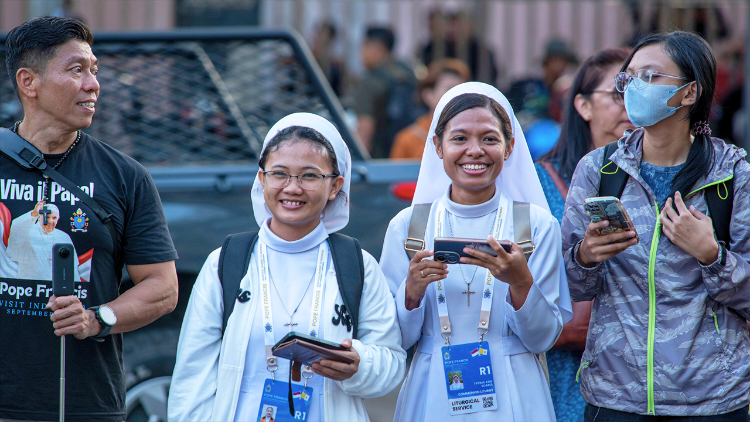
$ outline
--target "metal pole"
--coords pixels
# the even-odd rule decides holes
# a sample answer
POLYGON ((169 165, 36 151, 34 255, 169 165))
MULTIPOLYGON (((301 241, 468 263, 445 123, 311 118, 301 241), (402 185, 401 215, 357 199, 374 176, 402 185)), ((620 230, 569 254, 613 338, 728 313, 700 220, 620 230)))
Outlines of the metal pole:
POLYGON ((746 5, 746 14, 747 16, 745 24, 745 51, 744 82, 744 89, 742 107, 745 117, 744 121, 745 125, 741 139, 739 140, 740 146, 750 151, 750 5, 746 5))
POLYGON ((61 335, 61 352, 60 375, 60 389, 59 422, 64 422, 65 418, 64 414, 65 412, 65 335, 61 335))

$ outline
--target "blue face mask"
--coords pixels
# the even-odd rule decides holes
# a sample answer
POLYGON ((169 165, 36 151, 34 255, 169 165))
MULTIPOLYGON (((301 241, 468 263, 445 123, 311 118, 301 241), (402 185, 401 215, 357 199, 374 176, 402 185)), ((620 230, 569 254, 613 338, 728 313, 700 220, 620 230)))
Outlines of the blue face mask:
POLYGON ((678 91, 692 82, 689 82, 684 85, 679 87, 675 87, 671 85, 659 85, 649 84, 643 89, 638 89, 633 86, 628 86, 624 95, 624 101, 626 110, 629 118, 636 127, 649 127, 674 114, 682 106, 674 108, 667 105, 667 103, 674 95, 678 91))

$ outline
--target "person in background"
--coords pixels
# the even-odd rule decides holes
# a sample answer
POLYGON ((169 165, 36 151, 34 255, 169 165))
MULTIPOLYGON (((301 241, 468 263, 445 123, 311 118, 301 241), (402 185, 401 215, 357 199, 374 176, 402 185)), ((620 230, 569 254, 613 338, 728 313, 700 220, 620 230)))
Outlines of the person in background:
POLYGON ((346 80, 345 63, 340 57, 336 56, 333 50, 333 45, 336 39, 337 31, 333 23, 324 20, 317 25, 315 35, 311 49, 320 67, 323 71, 333 90, 336 95, 341 97, 346 80))
POLYGON ((562 222, 563 250, 571 297, 576 301, 594 300, 590 327, 580 369, 581 391, 587 403, 584 413, 584 421, 747 421, 750 401, 750 340, 745 320, 750 318, 750 210, 747 205, 750 195, 750 166, 744 158, 747 152, 712 136, 707 123, 714 95, 716 62, 708 43, 693 33, 679 32, 651 34, 639 42, 625 60, 616 79, 616 88, 622 93, 629 118, 638 129, 630 131, 618 141, 618 149, 607 158, 602 147, 582 158, 574 172, 562 222), (585 199, 599 196, 602 174, 617 170, 628 175, 620 199, 636 230, 599 234, 609 221, 591 222, 584 209, 585 199), (719 198, 734 197, 731 215, 708 215, 707 196, 717 191, 719 198), (713 232, 719 218, 728 219, 728 234, 713 232), (613 166, 603 172, 605 158, 612 160, 613 166))
POLYGON ((390 154, 391 159, 420 159, 423 154, 426 140, 435 109, 441 97, 451 88, 461 83, 468 82, 470 78, 469 70, 466 64, 456 59, 444 59, 433 63, 429 66, 427 75, 421 82, 419 88, 419 96, 422 102, 428 107, 429 111, 417 119, 414 123, 397 133, 390 154))
POLYGON ((356 87, 349 101, 349 105, 357 116, 357 128, 361 142, 374 158, 388 158, 393 140, 397 132, 415 121, 421 113, 414 100, 417 81, 414 71, 406 65, 394 59, 392 52, 396 40, 391 29, 380 27, 371 27, 367 29, 361 52, 361 60, 368 73, 356 87))
MULTIPOLYGON (((579 160, 589 152, 619 139, 627 129, 633 128, 625 110, 622 96, 615 88, 615 76, 629 52, 624 49, 608 49, 599 52, 585 60, 576 74, 566 106, 561 134, 555 146, 538 160, 535 166, 552 215, 561 223, 572 175, 579 160)), ((550 373, 550 390, 558 422, 580 422, 585 405, 575 378, 585 345, 591 310, 591 301, 573 303, 573 319, 564 325, 563 331, 554 348, 546 354, 550 373)))

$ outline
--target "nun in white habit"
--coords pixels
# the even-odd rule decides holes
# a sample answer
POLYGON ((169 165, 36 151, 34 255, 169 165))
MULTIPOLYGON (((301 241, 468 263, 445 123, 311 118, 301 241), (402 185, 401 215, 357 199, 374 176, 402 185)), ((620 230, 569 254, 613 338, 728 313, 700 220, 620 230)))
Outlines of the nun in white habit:
POLYGON ((522 132, 505 97, 495 87, 470 81, 454 87, 442 97, 434 114, 424 153, 413 204, 432 203, 424 239, 425 248, 410 261, 404 249, 413 207, 401 211, 391 222, 386 234, 380 263, 395 298, 404 349, 417 344, 414 358, 398 399, 394 421, 555 421, 555 416, 545 375, 536 355, 551 348, 560 334, 564 323, 572 317, 569 293, 562 260, 559 224, 550 214, 522 132), (455 237, 487 240, 496 251, 497 258, 471 250, 473 257, 456 265, 445 265, 432 259, 435 237, 455 237), (513 201, 529 202, 531 234, 535 249, 526 264, 522 248, 514 243, 513 201), (460 373, 463 379, 462 389, 449 389, 449 379, 460 373), (510 254, 504 251, 498 241, 512 245, 510 254))
MULTIPOLYGON (((257 421, 261 405, 264 388, 274 376, 267 368, 265 345, 269 325, 265 324, 267 305, 263 303, 262 285, 270 290, 272 336, 274 344, 293 329, 307 334, 312 320, 319 321, 315 337, 351 346, 359 365, 346 365, 333 362, 331 368, 315 364, 307 385, 313 388, 305 414, 296 420, 319 421, 368 421, 362 398, 382 396, 394 389, 403 378, 405 361, 394 303, 386 281, 374 258, 363 250, 365 277, 359 316, 359 339, 351 340, 350 329, 335 312, 335 305, 343 305, 327 241, 328 235, 345 227, 349 218, 348 196, 351 171, 349 151, 335 127, 321 116, 298 112, 282 119, 272 127, 264 141, 261 167, 252 189, 252 199, 255 217, 260 229, 247 274, 241 281, 240 288, 251 293, 251 299, 244 303, 237 301, 222 338, 223 291, 217 273, 220 248, 209 256, 193 288, 180 335, 176 364, 169 395, 168 412, 170 421, 257 421), (312 282, 318 272, 324 273, 319 319, 312 317, 316 305, 312 298, 318 284, 312 282), (266 256, 270 277, 264 278, 260 272, 262 258, 266 256), (318 189, 312 173, 327 175, 318 189), (284 187, 274 188, 285 183, 282 172, 293 175, 284 187)), ((286 382, 290 368, 288 360, 279 358, 274 380, 286 382)), ((290 416, 288 407, 277 404, 276 420, 290 416)))

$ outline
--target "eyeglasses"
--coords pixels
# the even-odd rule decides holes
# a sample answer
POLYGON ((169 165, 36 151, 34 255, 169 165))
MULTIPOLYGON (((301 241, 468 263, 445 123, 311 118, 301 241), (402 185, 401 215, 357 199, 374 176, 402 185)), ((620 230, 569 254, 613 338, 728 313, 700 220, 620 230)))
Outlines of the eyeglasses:
POLYGON ((336 177, 339 175, 331 174, 327 175, 316 173, 305 173, 297 175, 291 175, 282 171, 263 171, 264 178, 267 186, 274 188, 286 188, 290 183, 292 177, 295 177, 299 186, 304 190, 315 190, 320 189, 326 177, 336 177))
POLYGON ((622 93, 616 90, 595 90, 590 92, 595 93, 603 93, 610 94, 612 100, 616 105, 620 106, 624 106, 624 99, 622 93))
POLYGON ((644 89, 648 85, 654 82, 658 85, 665 85, 662 81, 663 78, 671 78, 684 80, 688 80, 687 78, 663 73, 649 69, 640 69, 632 75, 625 72, 621 72, 615 75, 615 86, 618 91, 624 93, 632 82, 635 88, 640 89, 644 89))

